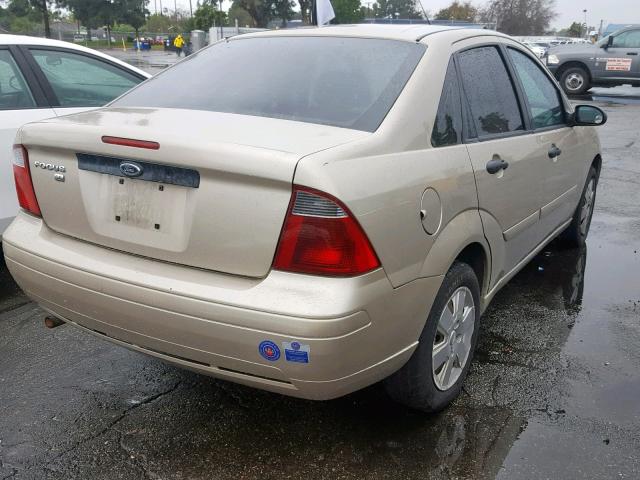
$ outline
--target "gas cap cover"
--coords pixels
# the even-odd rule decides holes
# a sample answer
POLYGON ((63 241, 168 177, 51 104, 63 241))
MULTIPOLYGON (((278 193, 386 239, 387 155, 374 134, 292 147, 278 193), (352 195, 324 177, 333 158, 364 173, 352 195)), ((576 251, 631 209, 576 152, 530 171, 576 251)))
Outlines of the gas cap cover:
POLYGON ((442 206, 440 198, 436 190, 432 188, 427 188, 423 193, 421 201, 421 221, 424 229, 427 234, 432 235, 436 234, 440 228, 442 220, 442 206))

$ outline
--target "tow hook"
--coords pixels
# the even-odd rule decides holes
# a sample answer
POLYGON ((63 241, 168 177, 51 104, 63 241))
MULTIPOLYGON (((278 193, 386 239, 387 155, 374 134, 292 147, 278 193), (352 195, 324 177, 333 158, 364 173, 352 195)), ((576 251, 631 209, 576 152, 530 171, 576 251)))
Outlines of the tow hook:
POLYGON ((47 317, 45 317, 44 322, 45 326, 50 329, 57 327, 66 323, 62 320, 58 318, 50 316, 47 317))

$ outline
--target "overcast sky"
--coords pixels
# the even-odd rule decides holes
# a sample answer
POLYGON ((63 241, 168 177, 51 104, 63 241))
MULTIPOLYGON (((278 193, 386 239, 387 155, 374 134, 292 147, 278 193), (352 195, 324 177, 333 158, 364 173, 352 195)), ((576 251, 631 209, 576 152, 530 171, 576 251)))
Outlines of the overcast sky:
MULTIPOLYGON (((552 26, 563 28, 569 26, 573 21, 584 22, 583 10, 587 8, 587 19, 590 26, 598 27, 600 20, 604 20, 604 25, 611 23, 640 23, 640 0, 556 0, 556 11, 558 15, 552 22, 552 26)), ((433 13, 450 4, 452 0, 422 0, 423 5, 426 10, 433 13)), ((174 6, 174 0, 155 0, 150 0, 150 10, 154 12, 154 4, 158 5, 161 1, 163 7, 173 10, 174 6)), ((188 10, 189 6, 189 0, 175 0, 178 8, 188 10)), ((479 6, 485 4, 485 0, 475 0, 471 3, 479 6)), ((223 2, 223 8, 228 8, 228 1, 223 2)), ((194 10, 197 0, 192 0, 194 10)))

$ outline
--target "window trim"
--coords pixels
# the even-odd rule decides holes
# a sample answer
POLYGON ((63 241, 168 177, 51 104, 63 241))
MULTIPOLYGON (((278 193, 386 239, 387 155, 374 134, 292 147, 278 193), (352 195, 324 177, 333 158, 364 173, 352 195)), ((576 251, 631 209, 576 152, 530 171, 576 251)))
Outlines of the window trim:
POLYGON ((640 46, 636 47, 632 47, 615 45, 614 44, 616 38, 622 35, 627 34, 631 32, 640 32, 640 29, 634 28, 630 28, 632 29, 625 30, 617 34, 612 36, 613 39, 610 48, 629 49, 640 49, 640 46))
POLYGON ((32 110, 47 109, 51 107, 44 94, 31 68, 16 45, 1 45, 0 50, 7 50, 24 79, 26 88, 28 89, 34 101, 34 105, 26 107, 6 108, 8 109, 0 108, 0 112, 5 112, 17 110, 32 110))
POLYGON ((463 52, 480 48, 492 47, 496 49, 502 61, 514 91, 524 128, 516 131, 493 134, 483 135, 479 133, 479 126, 474 118, 471 117, 476 133, 476 137, 468 137, 463 125, 463 143, 471 143, 489 141, 498 139, 515 137, 532 133, 530 114, 527 107, 523 103, 522 92, 519 83, 514 80, 514 73, 506 59, 503 44, 495 41, 476 44, 458 50, 452 54, 456 59, 458 78, 459 83, 463 100, 463 109, 465 104, 469 109, 469 97, 462 81, 462 74, 459 67, 459 57, 463 52))
POLYGON ((432 148, 442 148, 459 146, 465 144, 465 123, 466 125, 464 110, 464 104, 458 71, 458 67, 454 57, 450 56, 446 67, 442 90, 438 102, 438 106, 436 112, 436 118, 434 118, 430 136, 430 144, 432 148), (434 143, 433 134, 436 127, 436 122, 444 94, 447 87, 445 84, 449 71, 449 67, 452 67, 456 80, 459 102, 461 126, 460 138, 456 143, 445 145, 435 145, 434 143))
POLYGON ((530 129, 532 133, 551 131, 557 130, 568 127, 568 114, 564 100, 555 80, 550 75, 546 69, 541 68, 538 61, 534 57, 523 50, 512 45, 502 44, 509 67, 512 71, 521 93, 521 99, 526 109, 530 125, 530 129), (524 55, 532 61, 543 75, 545 75, 554 89, 563 112, 563 123, 544 127, 534 127, 533 114, 520 77, 517 72, 516 68, 508 52, 509 48, 524 55))
POLYGON ((32 54, 31 50, 45 50, 73 54, 86 57, 97 61, 101 61, 121 71, 141 80, 141 84, 147 78, 108 59, 83 51, 61 47, 45 45, 28 45, 20 45, 19 48, 33 71, 48 100, 51 107, 66 108, 98 108, 94 106, 82 106, 68 107, 61 105, 59 100, 46 76, 40 67, 32 54))

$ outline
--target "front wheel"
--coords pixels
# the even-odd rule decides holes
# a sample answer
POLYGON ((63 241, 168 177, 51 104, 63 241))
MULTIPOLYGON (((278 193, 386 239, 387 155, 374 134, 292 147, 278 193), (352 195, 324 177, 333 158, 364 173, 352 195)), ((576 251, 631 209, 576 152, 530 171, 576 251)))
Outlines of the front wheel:
POLYGON ((409 407, 428 412, 435 412, 444 408, 458 396, 469 369, 477 341, 480 314, 479 310, 480 292, 478 280, 472 268, 465 263, 455 262, 445 277, 431 309, 417 347, 409 361, 398 371, 385 380, 385 388, 390 397, 396 401, 409 407))
POLYGON ((560 83, 565 92, 569 95, 581 95, 587 92, 590 87, 590 78, 588 73, 583 67, 570 67, 563 71, 560 77, 560 83))

